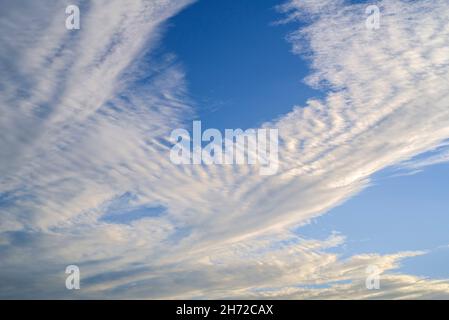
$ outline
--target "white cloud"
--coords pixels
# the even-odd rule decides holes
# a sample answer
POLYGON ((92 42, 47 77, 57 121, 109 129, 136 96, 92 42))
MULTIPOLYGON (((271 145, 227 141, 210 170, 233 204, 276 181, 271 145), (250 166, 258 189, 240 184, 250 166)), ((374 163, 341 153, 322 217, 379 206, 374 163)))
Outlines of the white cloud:
POLYGON ((79 34, 70 34, 59 26, 63 4, 26 9, 7 3, 13 20, 21 12, 32 12, 41 28, 22 29, 23 23, 6 23, 0 39, 0 62, 11 67, 0 78, 2 116, 0 126, 8 135, 1 136, 0 189, 3 198, 0 241, 0 277, 7 280, 1 295, 15 297, 73 295, 59 290, 65 264, 79 264, 82 271, 82 297, 181 297, 185 298, 256 297, 326 298, 337 297, 448 297, 448 283, 391 273, 385 274, 386 288, 381 293, 369 292, 361 284, 367 264, 377 264, 386 272, 396 269, 401 260, 418 253, 399 253, 391 255, 357 255, 345 260, 326 249, 342 244, 343 238, 335 235, 324 241, 304 240, 288 231, 333 208, 366 187, 372 174, 434 148, 449 137, 449 56, 445 54, 448 48, 449 24, 444 18, 449 9, 443 1, 381 2, 382 12, 381 28, 375 32, 365 28, 364 6, 340 2, 292 1, 283 7, 292 19, 309 15, 312 24, 290 36, 294 51, 309 56, 314 71, 307 80, 311 85, 328 87, 331 91, 322 101, 312 100, 283 117, 265 125, 279 127, 281 139, 279 175, 264 177, 253 167, 193 166, 180 167, 170 163, 166 140, 170 131, 189 119, 192 111, 186 98, 181 69, 171 59, 156 64, 142 65, 144 46, 153 45, 160 35, 160 24, 188 3, 171 1, 118 1, 96 2, 82 14, 82 28, 79 34), (131 194, 125 205, 132 209, 143 205, 165 207, 163 214, 133 221, 129 224, 113 224, 101 220, 109 205, 126 194, 131 194), (311 289, 305 287, 317 285, 328 287, 311 289), (133 80, 146 78, 144 85, 133 80))

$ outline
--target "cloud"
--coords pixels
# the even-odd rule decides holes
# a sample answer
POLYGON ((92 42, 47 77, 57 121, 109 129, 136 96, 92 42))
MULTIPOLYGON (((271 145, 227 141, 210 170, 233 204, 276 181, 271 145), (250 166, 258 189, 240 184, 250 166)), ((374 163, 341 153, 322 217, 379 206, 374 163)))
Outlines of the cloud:
POLYGON ((326 240, 304 239, 291 231, 346 200, 366 187, 374 173, 436 148, 449 137, 449 70, 447 6, 443 1, 380 1, 382 10, 381 29, 366 30, 364 6, 336 1, 291 1, 281 7, 290 22, 308 15, 310 24, 289 36, 294 52, 308 57, 313 71, 306 81, 329 92, 322 100, 311 100, 304 106, 296 106, 290 113, 262 126, 280 128, 280 166, 277 176, 261 176, 253 166, 176 166, 169 161, 168 133, 191 120, 194 110, 185 89, 182 69, 173 57, 158 58, 151 52, 161 34, 161 24, 189 3, 181 1, 104 1, 82 9, 82 28, 78 34, 63 29, 64 3, 38 5, 8 2, 6 8, 12 18, 4 20, 0 41, 0 61, 8 71, 0 77, 1 130, 9 134, 1 136, 0 189, 0 272, 2 297, 173 298, 272 297, 311 298, 448 297, 448 282, 391 273, 403 260, 419 253, 403 252, 389 255, 365 254, 343 259, 328 250, 344 243, 344 237, 332 235, 326 240), (385 287, 379 292, 371 292, 364 287, 365 269, 370 264, 378 265, 384 273, 385 287), (75 263, 82 269, 82 290, 75 293, 64 289, 64 267, 75 263), (127 219, 125 224, 107 219, 117 204, 124 214, 134 213, 143 208, 164 208, 160 212, 127 219), (21 12, 36 18, 31 29, 21 12))
POLYGON ((412 172, 420 172, 423 168, 434 165, 446 163, 449 161, 449 152, 447 146, 447 142, 445 142, 429 152, 422 156, 418 156, 401 164, 401 168, 403 168, 412 172))

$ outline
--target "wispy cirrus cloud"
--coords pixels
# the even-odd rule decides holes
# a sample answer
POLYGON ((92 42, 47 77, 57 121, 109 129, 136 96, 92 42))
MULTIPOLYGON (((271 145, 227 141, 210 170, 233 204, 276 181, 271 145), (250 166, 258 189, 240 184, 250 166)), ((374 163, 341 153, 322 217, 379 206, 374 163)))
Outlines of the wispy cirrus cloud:
POLYGON ((2 114, 1 129, 11 133, 1 138, 0 190, 2 197, 0 230, 2 297, 38 296, 160 298, 284 297, 291 298, 401 298, 448 297, 449 283, 392 273, 403 259, 423 253, 405 252, 389 255, 365 254, 343 259, 327 250, 345 242, 343 237, 335 235, 321 241, 302 238, 290 230, 324 213, 368 186, 371 175, 436 147, 449 137, 449 47, 449 23, 443 18, 449 9, 443 1, 385 1, 378 4, 382 9, 381 29, 375 31, 365 29, 364 5, 348 4, 342 1, 291 1, 282 7, 290 22, 308 15, 311 24, 288 37, 295 53, 309 56, 313 72, 307 80, 311 85, 327 88, 329 92, 323 100, 310 100, 306 106, 297 106, 288 114, 263 125, 280 129, 280 168, 277 176, 259 176, 257 168, 241 166, 176 166, 169 161, 168 132, 189 120, 193 112, 185 89, 182 70, 169 58, 157 64, 143 64, 142 57, 160 36, 160 24, 188 3, 184 1, 96 2, 87 8, 80 33, 72 34, 60 27, 64 5, 47 3, 39 8, 29 3, 8 3, 11 19, 2 20, 7 32, 1 32, 0 60, 9 70, 0 79, 2 114), (83 289, 76 293, 63 290, 64 265, 76 263, 82 268, 83 289), (366 265, 375 264, 384 272, 385 289, 379 293, 365 290, 366 265), (127 213, 146 208, 161 208, 159 213, 131 217, 124 223, 104 219, 118 208, 127 213), (31 29, 22 29, 27 11, 37 18, 31 29))

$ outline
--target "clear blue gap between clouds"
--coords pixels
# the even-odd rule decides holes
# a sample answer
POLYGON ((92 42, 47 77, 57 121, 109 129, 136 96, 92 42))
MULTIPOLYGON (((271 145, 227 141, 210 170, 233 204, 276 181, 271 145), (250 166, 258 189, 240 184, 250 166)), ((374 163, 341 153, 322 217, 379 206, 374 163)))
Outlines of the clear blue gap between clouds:
POLYGON ((391 254, 401 251, 430 251, 428 254, 404 260, 401 270, 408 274, 440 278, 449 277, 449 190, 447 181, 449 181, 449 164, 440 164, 425 168, 422 172, 412 175, 394 176, 398 172, 393 168, 387 169, 374 176, 372 185, 354 197, 323 215, 315 219, 309 224, 295 231, 302 236, 318 239, 324 239, 335 231, 340 233, 346 237, 346 242, 343 246, 329 250, 340 254, 344 257, 349 257, 355 254, 368 253, 391 254))
POLYGON ((204 128, 216 128, 222 131, 226 128, 240 129, 255 128, 265 122, 270 121, 291 111, 295 105, 304 106, 308 98, 318 96, 320 92, 312 89, 303 83, 303 79, 309 72, 308 63, 291 52, 291 46, 286 40, 286 36, 298 27, 297 23, 278 25, 273 24, 285 17, 274 8, 281 2, 272 0, 255 1, 251 0, 243 0, 238 2, 222 0, 208 0, 195 3, 170 20, 169 27, 162 44, 165 50, 176 54, 186 73, 188 91, 196 105, 196 120, 201 120, 204 128))

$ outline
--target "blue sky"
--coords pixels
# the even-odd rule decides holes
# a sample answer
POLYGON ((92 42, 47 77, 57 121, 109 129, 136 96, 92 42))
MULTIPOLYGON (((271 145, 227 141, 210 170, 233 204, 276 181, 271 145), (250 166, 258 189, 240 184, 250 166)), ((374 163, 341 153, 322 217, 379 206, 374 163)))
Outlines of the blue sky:
POLYGON ((335 230, 347 236, 347 244, 338 250, 345 255, 351 255, 355 253, 373 252, 389 253, 404 250, 428 250, 431 254, 413 258, 407 261, 401 269, 409 273, 424 276, 444 278, 448 275, 449 253, 446 244, 449 240, 447 231, 448 219, 447 214, 448 198, 448 192, 445 187, 448 173, 447 164, 441 164, 412 175, 395 176, 394 170, 386 170, 373 179, 373 185, 347 202, 329 212, 310 224, 297 230, 301 234, 308 237, 323 237, 335 230), (421 234, 426 236, 417 236, 421 234))
POLYGON ((181 298, 390 299, 449 298, 448 145, 449 133, 449 27, 444 19, 449 10, 445 0, 408 2, 399 0, 377 2, 381 13, 380 28, 372 31, 365 26, 367 1, 311 0, 241 0, 161 0, 157 5, 152 1, 124 0, 108 1, 107 11, 99 1, 87 7, 80 4, 81 30, 67 30, 64 25, 66 1, 45 0, 41 6, 31 1, 10 1, 0 4, 0 68, 6 71, 0 75, 0 129, 6 133, 0 139, 0 298, 181 298), (268 127, 279 129, 279 170, 272 176, 262 176, 248 165, 179 165, 171 162, 169 136, 175 129, 191 130, 192 120, 201 120, 203 128, 227 129, 268 127), (65 266, 74 264, 81 268, 81 290, 65 289, 65 266), (381 290, 366 289, 366 267, 377 266, 381 272, 381 290))
POLYGON ((287 35, 296 28, 289 24, 275 24, 283 18, 275 9, 279 2, 270 0, 256 1, 242 1, 237 5, 230 1, 209 1, 197 2, 170 20, 169 28, 162 44, 163 48, 177 55, 187 74, 189 94, 193 97, 197 110, 197 116, 207 127, 223 129, 228 128, 242 128, 257 127, 264 122, 283 115, 292 110, 292 105, 304 103, 308 97, 317 96, 318 92, 302 82, 308 71, 307 63, 291 53, 291 47, 286 40, 287 35))

